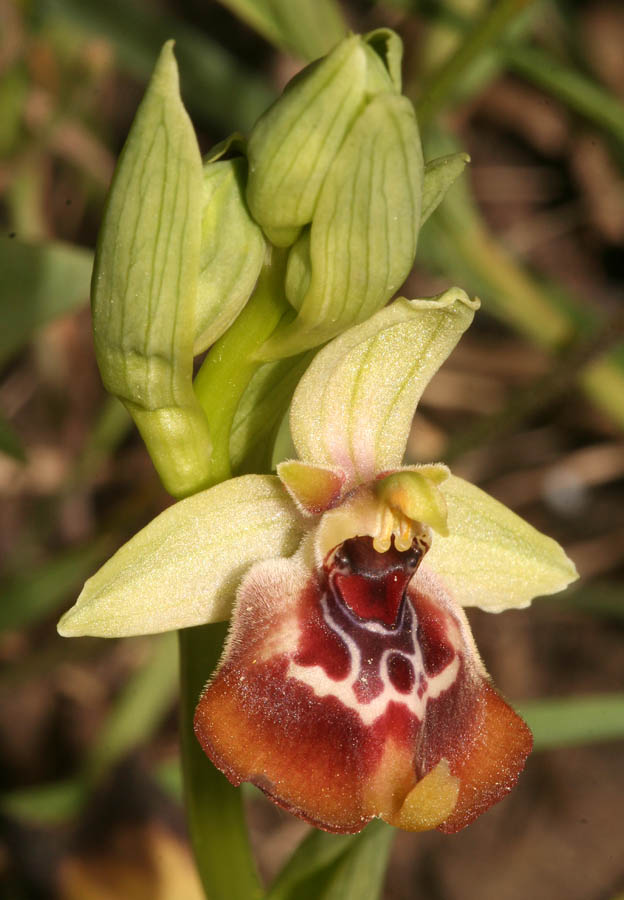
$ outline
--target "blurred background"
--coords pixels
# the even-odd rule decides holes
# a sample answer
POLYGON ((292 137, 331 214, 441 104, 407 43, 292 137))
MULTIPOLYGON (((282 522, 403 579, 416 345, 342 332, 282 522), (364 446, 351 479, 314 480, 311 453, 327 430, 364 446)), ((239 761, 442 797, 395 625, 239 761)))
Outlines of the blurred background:
MULTIPOLYGON (((125 411, 101 388, 91 341, 88 296, 93 249, 113 168, 161 44, 174 36, 185 100, 204 151, 235 129, 246 131, 306 59, 323 54, 341 35, 343 17, 355 32, 390 25, 403 37, 405 90, 418 106, 428 158, 461 148, 470 152, 472 165, 422 231, 415 269, 401 292, 410 298, 435 294, 455 282, 484 301, 475 324, 424 395, 409 442, 409 462, 442 459, 562 543, 579 568, 581 581, 563 595, 536 601, 531 609, 492 616, 471 612, 477 643, 496 684, 535 728, 536 748, 514 793, 460 835, 398 835, 383 894, 386 900, 614 900, 624 897, 624 687, 624 6, 617 0, 485 3, 480 0, 350 0, 344 2, 165 0, 0 0, 0 821, 0 899, 198 900, 201 896, 187 844, 180 795, 176 724, 177 661, 175 635, 112 641, 58 638, 54 622, 76 597, 83 581, 122 543, 170 502, 125 411)), ((248 791, 251 833, 263 877, 271 878, 308 828, 248 791)))

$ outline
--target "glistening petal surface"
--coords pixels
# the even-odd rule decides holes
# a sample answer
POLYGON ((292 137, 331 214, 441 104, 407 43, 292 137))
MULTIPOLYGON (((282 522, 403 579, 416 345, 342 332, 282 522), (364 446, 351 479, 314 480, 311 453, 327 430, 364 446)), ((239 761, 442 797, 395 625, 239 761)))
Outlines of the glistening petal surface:
POLYGON ((415 407, 430 379, 450 353, 472 320, 478 301, 471 301, 463 291, 454 287, 438 297, 425 300, 397 300, 362 324, 348 330, 319 353, 302 379, 294 395, 291 414, 291 432, 299 456, 303 461, 342 469, 352 483, 370 481, 381 471, 396 468, 401 463, 415 407))
POLYGON ((159 632, 228 619, 238 583, 251 562, 274 556, 286 556, 294 552, 301 536, 299 515, 278 479, 272 476, 248 475, 228 481, 179 502, 168 508, 123 546, 86 584, 74 607, 65 614, 57 628, 62 636, 90 635, 116 637, 159 632))
POLYGON ((578 577, 573 563, 555 541, 538 531, 512 511, 477 487, 462 479, 452 475, 439 486, 447 504, 449 534, 447 538, 434 533, 431 547, 422 568, 434 571, 457 601, 464 606, 477 606, 488 612, 499 612, 509 608, 526 607, 535 596, 554 593, 563 589, 578 577))

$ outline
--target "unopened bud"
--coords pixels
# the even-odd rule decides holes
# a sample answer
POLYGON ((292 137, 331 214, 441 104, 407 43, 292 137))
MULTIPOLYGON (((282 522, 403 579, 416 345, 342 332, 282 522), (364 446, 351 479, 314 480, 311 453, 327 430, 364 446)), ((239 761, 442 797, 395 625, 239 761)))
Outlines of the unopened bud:
POLYGON ((324 179, 356 117, 361 113, 372 96, 381 91, 387 92, 396 90, 394 81, 380 56, 364 37, 353 36, 344 40, 326 57, 308 66, 292 80, 280 98, 257 122, 251 134, 248 147, 249 171, 247 197, 252 214, 271 242, 279 246, 289 246, 294 242, 303 226, 311 222, 324 179))
POLYGON ((208 477, 211 446, 208 424, 192 388, 194 328, 200 256, 202 177, 201 158, 192 126, 180 98, 177 68, 171 41, 163 48, 117 167, 98 243, 92 286, 93 323, 97 360, 105 387, 123 401, 135 420, 166 489, 178 497, 199 489, 208 477))
POLYGON ((420 224, 423 171, 422 153, 414 110, 408 99, 395 93, 377 94, 357 118, 339 151, 324 181, 311 225, 301 235, 289 254, 286 284, 287 297, 299 313, 294 321, 276 333, 263 349, 266 357, 291 355, 324 342, 347 328, 364 320, 383 307, 405 280, 413 264, 420 224))

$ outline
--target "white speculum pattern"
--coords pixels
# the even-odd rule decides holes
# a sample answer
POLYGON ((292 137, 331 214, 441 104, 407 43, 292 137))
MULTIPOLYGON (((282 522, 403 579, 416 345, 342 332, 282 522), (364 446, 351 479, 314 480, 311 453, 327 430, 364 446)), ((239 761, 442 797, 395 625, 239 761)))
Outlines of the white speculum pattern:
POLYGON ((324 622, 340 639, 348 650, 351 668, 345 678, 337 680, 329 676, 321 664, 303 665, 291 659, 287 675, 310 687, 318 698, 333 696, 346 707, 355 711, 365 726, 370 726, 385 713, 391 702, 405 706, 419 721, 423 721, 428 701, 437 698, 454 684, 459 671, 460 661, 456 646, 452 658, 442 670, 431 676, 426 674, 422 653, 417 637, 418 620, 410 602, 404 596, 397 626, 388 629, 378 622, 356 620, 331 593, 327 592, 319 599, 324 622), (390 679, 389 660, 394 655, 401 656, 412 666, 415 677, 412 689, 408 692, 398 690, 390 679), (366 682, 371 666, 381 680, 382 689, 366 700, 358 696, 357 686, 366 682), (366 631, 371 638, 375 636, 377 661, 371 656, 364 657, 358 642, 349 631, 363 635, 366 631), (405 649, 395 646, 398 637, 405 649), (388 644, 379 656, 379 649, 384 643, 388 644))

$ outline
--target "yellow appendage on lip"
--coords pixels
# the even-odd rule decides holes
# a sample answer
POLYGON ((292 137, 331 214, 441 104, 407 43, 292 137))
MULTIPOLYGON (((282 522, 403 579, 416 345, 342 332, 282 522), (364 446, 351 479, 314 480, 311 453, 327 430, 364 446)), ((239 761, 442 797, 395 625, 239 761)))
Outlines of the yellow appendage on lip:
POLYGON ((460 780, 451 774, 447 760, 443 759, 431 771, 412 788, 402 805, 400 810, 390 823, 395 826, 410 831, 423 831, 435 828, 448 818, 456 807, 460 786, 460 780))

